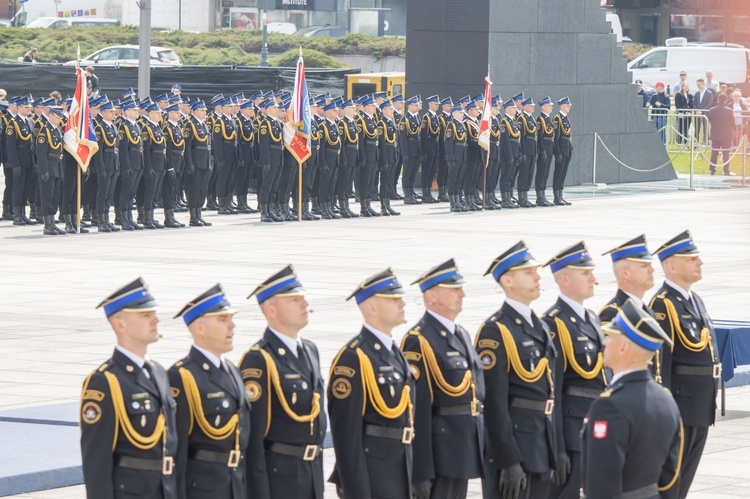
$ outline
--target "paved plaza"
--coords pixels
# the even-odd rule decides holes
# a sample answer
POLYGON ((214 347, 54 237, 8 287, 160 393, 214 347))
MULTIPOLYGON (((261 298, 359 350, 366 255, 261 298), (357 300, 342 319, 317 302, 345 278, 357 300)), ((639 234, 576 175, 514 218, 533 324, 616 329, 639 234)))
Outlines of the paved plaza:
MULTIPOLYGON (((289 263, 294 263, 314 312, 303 335, 319 344, 325 374, 338 349, 360 330, 361 320, 356 304, 344 300, 360 281, 390 265, 407 289, 407 323, 394 333, 400 339, 424 312, 418 287, 407 285, 432 266, 453 256, 468 283, 463 312, 458 319, 473 335, 483 320, 499 307, 503 298, 490 276, 482 277, 493 259, 522 238, 538 261, 545 262, 561 249, 583 239, 594 257, 599 287, 587 307, 597 310, 612 297, 616 288, 609 257, 598 255, 641 233, 646 233, 651 250, 689 227, 704 259, 703 280, 695 286, 714 319, 750 320, 750 189, 729 188, 694 191, 657 190, 644 183, 642 190, 632 185, 625 195, 591 195, 587 189, 569 189, 574 206, 450 214, 446 203, 406 207, 394 202, 400 217, 312 222, 261 224, 257 215, 207 216, 214 227, 99 234, 47 237, 41 235, 41 226, 15 227, 8 221, 0 222, 0 260, 2 264, 0 295, 0 412, 77 401, 84 377, 111 355, 115 337, 96 304, 115 289, 141 275, 158 302, 162 339, 150 348, 149 356, 167 367, 186 354, 192 340, 182 320, 171 318, 187 301, 219 281, 236 309, 235 349, 228 357, 235 362, 260 337, 265 324, 256 302, 245 298, 259 282, 289 263)), ((750 386, 727 389, 727 413, 709 433, 709 442, 689 498, 750 497, 750 386)), ((553 303, 558 293, 549 269, 540 269, 543 293, 533 307, 539 315, 553 303)), ((85 498, 82 485, 15 496, 26 498, 85 498)), ((0 439, 0 466, 9 459, 28 459, 22 454, 9 457, 5 436, 0 439)), ((471 484, 472 497, 481 497, 478 481, 471 484)), ((333 451, 324 453, 328 470, 333 466, 333 451)), ((664 277, 657 262, 657 288, 664 277)), ((329 487, 326 497, 336 497, 329 487)))

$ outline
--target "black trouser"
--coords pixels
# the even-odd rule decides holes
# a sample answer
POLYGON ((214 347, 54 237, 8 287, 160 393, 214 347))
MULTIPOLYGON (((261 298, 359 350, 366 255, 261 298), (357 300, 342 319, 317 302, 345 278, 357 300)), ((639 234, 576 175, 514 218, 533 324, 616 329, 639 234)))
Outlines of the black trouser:
MULTIPOLYGON (((348 200, 348 195, 350 191, 355 173, 359 171, 359 178, 361 183, 362 179, 362 169, 357 166, 359 165, 351 165, 347 164, 346 166, 340 166, 338 169, 338 174, 334 193, 339 199, 339 201, 344 201, 348 200)), ((356 187, 361 197, 363 192, 361 188, 359 183, 356 187)))
POLYGON ((428 194, 431 190, 433 180, 436 172, 438 160, 437 156, 424 155, 422 163, 422 175, 421 179, 423 195, 428 194))
POLYGON ((3 170, 5 182, 5 187, 3 197, 3 212, 10 212, 12 207, 13 176, 13 169, 8 166, 4 166, 3 170))
POLYGON ((61 180, 59 177, 50 177, 46 182, 42 180, 40 175, 39 181, 40 205, 39 211, 42 216, 54 215, 57 209, 59 202, 58 196, 59 192, 58 185, 61 180))
POLYGON ((359 169, 359 191, 362 199, 372 199, 373 193, 371 187, 375 179, 375 174, 378 166, 375 163, 366 161, 359 169))
POLYGON ((216 186, 218 173, 215 167, 210 170, 210 174, 206 180, 207 184, 207 196, 217 196, 217 191, 216 186))
POLYGON ((251 167, 248 165, 240 166, 238 165, 235 175, 234 182, 234 194, 240 199, 245 199, 245 196, 247 196, 249 187, 250 179, 251 167))
POLYGON ((170 176, 170 172, 166 172, 162 182, 162 204, 165 209, 173 209, 177 202, 178 195, 177 186, 180 185, 181 173, 173 172, 174 176, 170 176))
POLYGON ((466 499, 468 488, 468 480, 466 479, 437 476, 434 480, 431 490, 430 499, 466 499))
POLYGON ((62 172, 63 170, 60 204, 62 215, 75 215, 78 209, 76 192, 80 174, 80 170, 76 160, 66 155, 63 157, 62 168, 62 172))
POLYGON ((460 195, 463 184, 465 171, 465 161, 454 161, 448 168, 447 187, 449 195, 454 196, 460 195))
POLYGON ((571 462, 571 470, 564 485, 560 486, 550 484, 549 492, 546 499, 580 499, 580 490, 582 485, 581 458, 580 452, 572 451, 567 451, 571 462))
POLYGON ((36 182, 34 168, 30 166, 28 167, 21 167, 21 176, 13 178, 12 193, 12 205, 15 206, 22 207, 26 205, 30 197, 34 191, 34 185, 36 182))
POLYGON ((379 196, 381 201, 385 199, 389 199, 393 192, 391 189, 390 174, 391 167, 388 163, 378 166, 379 180, 379 196))
POLYGON ((414 188, 415 179, 419 164, 419 156, 407 156, 405 158, 403 175, 402 180, 402 186, 405 190, 414 188))
POLYGON ((125 178, 121 170, 120 181, 119 208, 125 211, 129 211, 131 206, 131 202, 138 189, 143 170, 139 169, 140 170, 131 170, 130 174, 125 178))
POLYGON ((541 155, 537 157, 537 167, 536 174, 534 182, 535 186, 535 190, 540 191, 545 190, 547 185, 550 169, 552 159, 552 155, 548 155, 542 156, 541 155))
POLYGON ((91 208, 95 207, 98 185, 97 173, 90 165, 88 170, 89 174, 83 185, 82 204, 87 205, 91 208))
POLYGON ((682 456, 682 465, 678 481, 679 485, 678 499, 683 499, 687 497, 704 449, 707 439, 708 427, 702 427, 690 426, 684 425, 683 438, 684 446, 682 456))
POLYGON ((236 161, 230 161, 225 163, 221 169, 219 169, 215 166, 216 173, 215 192, 218 197, 229 197, 232 193, 231 184, 234 177, 234 170, 236 166, 236 161))
POLYGON ((96 213, 105 213, 113 203, 114 189, 119 175, 119 171, 114 171, 102 171, 98 172, 97 177, 96 205, 96 213))
MULTIPOLYGON (((326 165, 327 166, 319 166, 318 171, 318 180, 319 184, 318 197, 320 202, 331 202, 333 190, 331 185, 334 171, 331 167, 326 165)), ((362 195, 361 191, 359 195, 362 195)))
POLYGON ((469 148, 467 151, 467 159, 466 159, 464 175, 462 186, 465 194, 473 195, 476 188, 476 179, 477 173, 481 159, 480 150, 477 148, 469 148))
POLYGON ((310 202, 314 192, 314 184, 317 170, 317 166, 309 164, 309 162, 305 162, 303 165, 303 172, 302 176, 303 188, 303 202, 310 202))
MULTIPOLYGON (((543 473, 526 473, 526 478, 527 484, 525 489, 521 489, 518 499, 542 499, 546 497, 551 483, 550 478, 550 471, 543 473)), ((486 478, 482 480, 483 499, 500 499, 499 486, 499 479, 501 474, 501 470, 493 470, 486 472, 486 478)))
MULTIPOLYGON (((678 130, 679 134, 676 135, 676 143, 681 144, 688 141, 689 128, 692 118, 678 115, 677 121, 678 123, 678 130)), ((697 132, 696 135, 697 138, 697 132)))
POLYGON ((500 161, 500 186, 501 192, 511 192, 513 188, 516 160, 515 158, 512 158, 508 161, 502 158, 500 161))
POLYGON ((440 189, 447 186, 448 171, 447 170, 447 164, 444 158, 440 158, 436 163, 437 173, 437 182, 440 189))
POLYGON ((205 202, 207 191, 208 181, 211 176, 212 169, 195 168, 193 175, 186 175, 188 208, 193 209, 202 208, 205 202))
POLYGON ((135 187, 135 196, 136 204, 137 208, 144 208, 144 201, 145 183, 144 172, 145 171, 141 170, 141 174, 138 182, 135 187))
POLYGON ((697 116, 695 119, 695 137, 697 141, 703 144, 707 143, 707 138, 708 127, 704 125, 704 118, 697 116), (701 140, 701 133, 703 130, 703 140, 701 140))
POLYGON ((517 188, 519 192, 523 191, 524 192, 529 191, 534 177, 536 155, 522 155, 521 163, 519 167, 517 183, 517 188))
POLYGON ((271 201, 274 201, 279 204, 288 204, 291 188, 291 182, 294 175, 294 171, 297 167, 297 163, 290 154, 285 157, 283 168, 282 167, 276 192, 271 197, 271 201))
POLYGON ((374 199, 378 197, 379 193, 379 183, 380 171, 376 164, 372 175, 370 184, 369 189, 369 193, 367 198, 374 199))
POLYGON ((498 187, 498 183, 500 175, 500 159, 498 158, 494 159, 490 158, 487 173, 487 178, 486 189, 488 193, 493 194, 498 187))
POLYGON ((154 170, 152 178, 147 178, 144 174, 144 183, 143 206, 145 210, 153 210, 155 207, 155 202, 157 198, 157 194, 161 192, 162 184, 165 173, 165 170, 154 170))
POLYGON ((278 189, 282 168, 281 166, 277 166, 269 165, 268 171, 263 171, 262 174, 263 175, 262 184, 260 191, 260 202, 263 204, 267 204, 271 202, 275 202, 276 193, 278 189))
POLYGON ((558 155, 555 160, 555 164, 553 176, 553 190, 562 190, 564 187, 565 179, 571 159, 570 157, 558 155), (559 158, 561 161, 557 162, 559 158))
POLYGON ((398 187, 398 180, 402 170, 403 166, 403 158, 399 153, 399 156, 395 166, 389 170, 391 170, 390 177, 391 175, 391 180, 392 192, 396 194, 398 187))

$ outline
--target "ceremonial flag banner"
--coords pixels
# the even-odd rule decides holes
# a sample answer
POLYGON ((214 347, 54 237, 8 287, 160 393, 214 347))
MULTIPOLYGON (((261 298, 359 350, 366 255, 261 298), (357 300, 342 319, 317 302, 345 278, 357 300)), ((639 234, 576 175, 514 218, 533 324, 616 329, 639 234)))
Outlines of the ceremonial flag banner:
POLYGON ((77 80, 76 90, 69 111, 68 121, 66 125, 64 136, 64 147, 76 160, 83 172, 87 171, 92 155, 99 150, 89 110, 87 94, 87 83, 84 70, 76 66, 77 80))
POLYGON ((295 80, 291 103, 287 115, 284 126, 284 142, 286 147, 299 163, 305 162, 311 155, 311 143, 310 139, 311 115, 308 98, 308 89, 306 81, 304 63, 301 50, 296 70, 295 80))
POLYGON ((491 101, 492 97, 492 83, 487 75, 485 79, 484 106, 482 110, 482 119, 480 126, 478 140, 479 146, 486 150, 489 150, 490 140, 491 101))

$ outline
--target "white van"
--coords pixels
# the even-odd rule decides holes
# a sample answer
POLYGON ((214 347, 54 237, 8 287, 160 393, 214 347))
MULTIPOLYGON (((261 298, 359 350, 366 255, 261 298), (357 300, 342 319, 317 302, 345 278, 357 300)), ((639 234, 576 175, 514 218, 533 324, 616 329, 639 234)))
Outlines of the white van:
POLYGON ((122 23, 116 19, 91 17, 69 17, 65 18, 53 17, 40 17, 26 25, 27 28, 36 28, 57 29, 69 27, 89 27, 118 26, 122 23))
POLYGON ((750 50, 744 48, 715 46, 688 46, 685 38, 667 40, 666 46, 653 48, 635 59, 627 65, 632 74, 633 81, 641 80, 646 84, 653 87, 655 82, 662 81, 671 88, 680 81, 679 74, 682 70, 688 73, 687 81, 690 85, 691 90, 697 89, 696 80, 704 77, 707 70, 712 70, 716 81, 739 87, 743 89, 750 89, 750 50))

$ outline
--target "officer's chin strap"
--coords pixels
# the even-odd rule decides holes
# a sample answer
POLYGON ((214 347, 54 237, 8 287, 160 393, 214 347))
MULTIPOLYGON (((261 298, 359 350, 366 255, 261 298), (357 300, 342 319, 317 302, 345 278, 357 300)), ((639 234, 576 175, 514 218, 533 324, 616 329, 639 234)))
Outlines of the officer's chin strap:
MULTIPOLYGON (((310 434, 314 435, 314 423, 320 413, 320 395, 316 390, 313 394, 311 413, 301 416, 292 410, 287 401, 282 388, 278 371, 275 363, 272 357, 263 349, 259 349, 259 351, 264 358, 268 370, 269 384, 273 385, 275 392, 284 411, 293 420, 301 423, 310 422, 310 434)), ((270 389, 268 396, 268 425, 266 429, 266 435, 270 426, 271 418, 270 412, 272 407, 270 389)))
MULTIPOLYGON (((408 410, 408 414, 410 430, 413 434, 413 408, 410 395, 411 387, 407 384, 404 385, 399 403, 393 408, 388 407, 380 392, 373 368, 367 355, 358 347, 356 351, 360 362, 361 373, 365 395, 370 401, 375 410, 382 416, 389 419, 396 419, 403 415, 404 411, 408 410)), ((363 414, 364 416, 365 405, 363 403, 363 414)))

